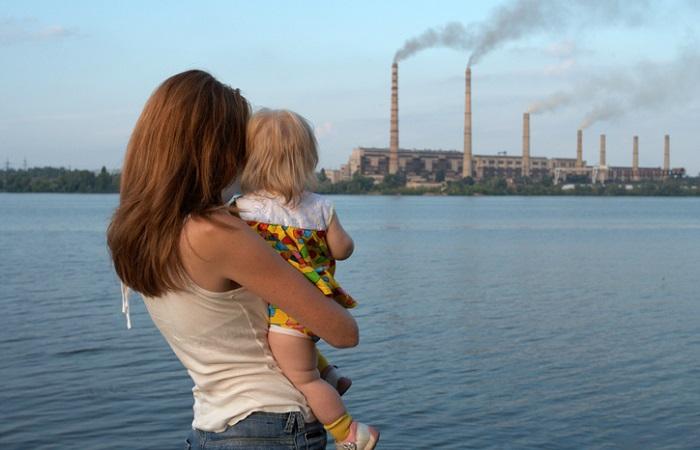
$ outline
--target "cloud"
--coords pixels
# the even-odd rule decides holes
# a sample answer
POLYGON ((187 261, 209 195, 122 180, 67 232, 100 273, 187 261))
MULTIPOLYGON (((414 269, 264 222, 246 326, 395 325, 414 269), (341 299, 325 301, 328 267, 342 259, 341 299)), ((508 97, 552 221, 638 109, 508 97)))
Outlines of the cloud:
POLYGON ((576 62, 575 58, 568 58, 556 63, 545 66, 544 70, 544 74, 548 76, 559 76, 567 73, 572 70, 576 66, 576 62))
POLYGON ((551 44, 545 49, 545 53, 551 56, 559 58, 568 58, 572 57, 577 54, 579 50, 577 44, 572 40, 565 40, 557 42, 551 44))
POLYGON ((554 77, 559 77, 568 73, 577 68, 579 65, 581 58, 593 53, 591 50, 581 47, 574 41, 570 39, 566 39, 551 43, 545 46, 525 46, 519 45, 510 47, 507 51, 515 57, 523 57, 531 61, 534 68, 534 64, 543 64, 539 68, 528 70, 520 70, 521 74, 525 74, 539 77, 543 76, 554 77))
POLYGON ((47 39, 58 39, 63 38, 72 37, 77 35, 77 30, 68 28, 61 26, 51 26, 40 30, 36 32, 36 36, 40 38, 47 39))
POLYGON ((549 76, 560 76, 566 74, 576 67, 579 57, 584 54, 591 52, 581 48, 572 40, 563 40, 551 44, 543 50, 545 56, 556 58, 558 61, 545 66, 543 70, 544 75, 549 76))
POLYGON ((321 139, 333 134, 334 130, 334 125, 330 122, 325 122, 317 126, 315 126, 314 131, 317 138, 321 139))
POLYGON ((44 42, 60 40, 78 35, 77 29, 56 25, 47 26, 41 24, 35 19, 27 19, 5 18, 0 20, 0 45, 8 45, 31 42, 44 42))

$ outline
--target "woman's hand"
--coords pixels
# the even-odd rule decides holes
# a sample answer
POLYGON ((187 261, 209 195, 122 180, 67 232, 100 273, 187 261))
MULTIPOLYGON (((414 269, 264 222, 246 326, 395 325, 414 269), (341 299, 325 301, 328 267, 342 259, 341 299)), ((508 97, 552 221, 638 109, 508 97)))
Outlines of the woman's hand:
POLYGON ((334 301, 330 301, 298 271, 285 261, 272 249, 243 221, 226 213, 216 213, 210 218, 193 218, 188 221, 183 231, 181 246, 185 268, 195 282, 205 288, 210 287, 200 284, 199 278, 217 290, 226 290, 226 281, 231 280, 258 295, 267 302, 278 306, 332 346, 340 348, 357 346, 359 339, 358 327, 352 315, 334 301))

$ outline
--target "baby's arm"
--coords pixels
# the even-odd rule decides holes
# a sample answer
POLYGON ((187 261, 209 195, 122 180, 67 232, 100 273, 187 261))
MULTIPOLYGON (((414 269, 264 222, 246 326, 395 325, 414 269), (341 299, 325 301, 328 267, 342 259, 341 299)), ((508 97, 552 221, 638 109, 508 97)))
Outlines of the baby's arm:
POLYGON ((341 225, 336 213, 334 211, 327 233, 327 240, 330 252, 332 257, 337 260, 344 260, 350 257, 354 249, 354 242, 350 236, 341 225))

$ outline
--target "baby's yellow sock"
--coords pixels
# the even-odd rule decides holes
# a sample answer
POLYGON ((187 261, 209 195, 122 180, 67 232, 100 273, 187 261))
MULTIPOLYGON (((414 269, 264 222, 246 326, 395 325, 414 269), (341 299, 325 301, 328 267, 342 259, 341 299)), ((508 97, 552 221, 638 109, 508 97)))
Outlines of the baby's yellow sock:
POLYGON ((323 373, 324 370, 330 365, 328 361, 321 352, 317 349, 317 367, 319 371, 319 373, 323 373))
POLYGON ((346 412, 338 419, 332 423, 324 425, 324 427, 333 437, 336 442, 341 442, 346 439, 350 431, 350 427, 353 421, 352 417, 346 412))

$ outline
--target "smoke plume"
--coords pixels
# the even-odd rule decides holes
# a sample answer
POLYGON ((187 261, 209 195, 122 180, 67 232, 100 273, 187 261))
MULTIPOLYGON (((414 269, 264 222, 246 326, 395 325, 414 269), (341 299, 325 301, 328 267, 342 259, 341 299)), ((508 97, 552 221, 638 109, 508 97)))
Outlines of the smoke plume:
POLYGON ((538 33, 559 31, 570 28, 607 26, 617 24, 638 25, 648 13, 648 0, 632 2, 624 0, 514 0, 496 9, 486 21, 478 26, 475 44, 468 65, 476 64, 487 54, 507 43, 538 33))
POLYGON ((579 129, 583 130, 588 128, 596 122, 610 120, 621 117, 625 114, 626 108, 615 101, 605 101, 592 109, 587 113, 580 125, 579 129))
POLYGON ((456 22, 451 22, 442 27, 428 29, 421 34, 406 41, 402 47, 397 51, 394 58, 394 63, 408 58, 421 51, 429 48, 444 47, 459 50, 471 50, 474 39, 473 35, 461 24, 456 22))
POLYGON ((552 112, 560 108, 574 104, 592 104, 582 121, 581 128, 584 129, 597 122, 618 119, 630 112, 653 109, 658 110, 668 107, 678 107, 686 104, 700 96, 700 87, 697 82, 700 77, 700 51, 694 42, 681 49, 675 59, 663 63, 651 62, 643 62, 630 69, 618 69, 606 75, 589 77, 586 81, 565 92, 558 92, 530 106, 529 111, 534 114, 552 112))
POLYGON ((440 28, 431 28, 419 35, 410 39, 396 52, 395 61, 403 60, 423 50, 438 47, 444 47, 472 52, 469 61, 470 66, 477 63, 486 55, 507 43, 538 33, 562 31, 571 28, 591 28, 614 24, 638 25, 648 13, 648 0, 640 0, 633 2, 625 0, 511 0, 493 11, 484 22, 471 24, 465 27, 458 23, 450 23, 440 28))
POLYGON ((544 99, 531 104, 528 108, 527 112, 531 114, 537 114, 551 112, 561 107, 566 106, 574 102, 577 98, 570 92, 557 92, 544 99))

